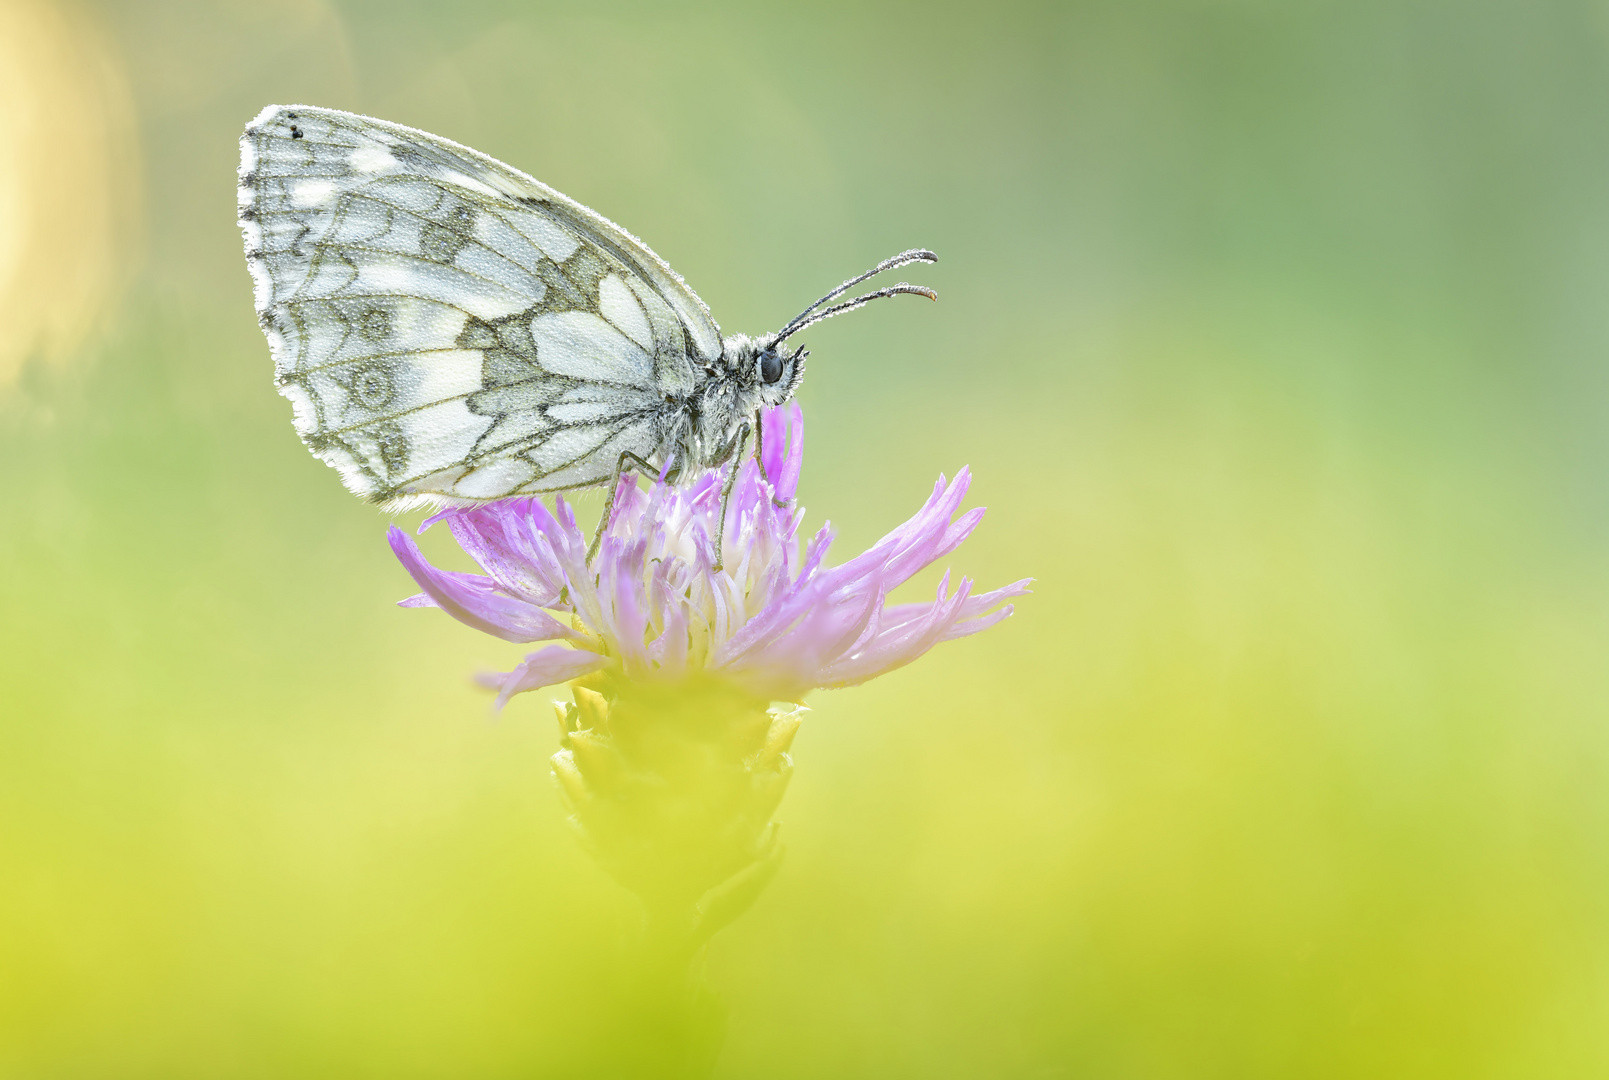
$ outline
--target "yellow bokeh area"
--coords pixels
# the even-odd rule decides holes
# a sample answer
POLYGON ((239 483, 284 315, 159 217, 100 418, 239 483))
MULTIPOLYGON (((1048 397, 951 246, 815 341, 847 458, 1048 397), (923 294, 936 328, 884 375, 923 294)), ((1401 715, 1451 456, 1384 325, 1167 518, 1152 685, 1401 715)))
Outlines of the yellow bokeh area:
POLYGON ((31 0, 8 0, 0 5, 0 387, 10 383, 28 360, 62 360, 84 342, 133 268, 134 243, 139 233, 141 173, 133 145, 131 100, 116 57, 102 37, 99 26, 77 10, 31 0))
MULTIPOLYGON (((970 464, 984 524, 945 564, 989 587, 1036 578, 1011 620, 866 686, 812 695, 780 816, 787 858, 753 908, 712 942, 707 976, 728 1010, 718 1078, 1574 1078, 1609 1075, 1609 13, 1589 0, 798 4, 340 0, 0 1, 0 1078, 591 1077, 621 998, 618 957, 637 917, 633 902, 575 844, 549 774, 555 693, 523 694, 495 719, 472 674, 512 666, 522 650, 396 601, 415 590, 384 544, 386 517, 355 499, 297 441, 258 326, 234 217, 238 133, 271 101, 346 108, 435 131, 527 170, 641 235, 700 291, 727 332, 773 330, 829 286, 903 247, 929 246, 942 261, 910 271, 940 302, 893 301, 810 329, 802 503, 845 560, 918 509, 937 475, 970 464)), ((464 569, 439 528, 421 540, 430 558, 464 569)), ((941 564, 900 599, 931 592, 941 564)))

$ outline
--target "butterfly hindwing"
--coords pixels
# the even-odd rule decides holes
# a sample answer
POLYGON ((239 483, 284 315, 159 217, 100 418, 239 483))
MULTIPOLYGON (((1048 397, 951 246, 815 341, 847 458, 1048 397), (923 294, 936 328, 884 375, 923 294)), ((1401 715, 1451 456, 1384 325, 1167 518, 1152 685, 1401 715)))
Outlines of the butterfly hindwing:
POLYGON ((493 159, 422 132, 337 111, 291 106, 265 109, 242 139, 240 216, 261 319, 273 350, 279 389, 293 403, 302 438, 360 495, 391 504, 485 499, 601 483, 625 450, 648 458, 674 440, 678 415, 663 403, 693 388, 696 368, 720 356, 720 333, 698 297, 644 245, 593 212, 493 159))

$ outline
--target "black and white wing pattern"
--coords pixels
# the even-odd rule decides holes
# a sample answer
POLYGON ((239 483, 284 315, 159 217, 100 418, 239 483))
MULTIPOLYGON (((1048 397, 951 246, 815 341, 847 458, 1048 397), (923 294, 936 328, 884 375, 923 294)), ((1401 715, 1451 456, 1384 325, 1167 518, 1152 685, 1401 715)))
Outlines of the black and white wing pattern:
POLYGON ((686 398, 722 350, 721 334, 705 305, 671 268, 634 237, 579 203, 487 155, 413 129, 353 114, 304 106, 269 106, 247 128, 241 142, 239 214, 259 317, 273 352, 278 388, 294 405, 296 428, 313 453, 338 470, 351 491, 394 508, 491 499, 605 482, 623 450, 654 460, 675 441, 684 414, 673 402, 686 398))

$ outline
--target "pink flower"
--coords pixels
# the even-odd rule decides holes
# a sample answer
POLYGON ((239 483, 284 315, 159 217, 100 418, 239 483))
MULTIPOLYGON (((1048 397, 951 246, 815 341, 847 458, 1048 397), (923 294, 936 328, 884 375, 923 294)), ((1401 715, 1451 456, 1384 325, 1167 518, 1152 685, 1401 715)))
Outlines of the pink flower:
POLYGON ((947 484, 942 476, 919 512, 861 555, 833 568, 824 563, 834 535, 826 525, 800 551, 799 528, 804 512, 791 506, 802 466, 803 415, 796 403, 763 416, 764 476, 752 457, 742 465, 732 494, 724 536, 724 568, 714 569, 713 531, 719 518, 721 471, 708 471, 679 486, 660 482, 644 493, 631 476, 622 477, 611 522, 592 567, 586 565, 587 540, 562 496, 552 512, 537 498, 518 498, 437 513, 420 530, 443 520, 485 575, 443 571, 428 564, 411 538, 393 525, 388 534, 392 549, 423 590, 402 606, 436 606, 476 629, 515 642, 557 641, 527 656, 513 672, 486 677, 502 705, 513 695, 605 670, 635 681, 673 680, 700 671, 724 677, 761 699, 798 701, 811 688, 856 685, 908 663, 940 643, 984 630, 1011 614, 1007 599, 1025 594, 1030 579, 978 594, 964 576, 952 593, 948 572, 931 603, 888 605, 889 592, 960 545, 984 516, 981 507, 956 516, 971 480, 966 468, 947 484))

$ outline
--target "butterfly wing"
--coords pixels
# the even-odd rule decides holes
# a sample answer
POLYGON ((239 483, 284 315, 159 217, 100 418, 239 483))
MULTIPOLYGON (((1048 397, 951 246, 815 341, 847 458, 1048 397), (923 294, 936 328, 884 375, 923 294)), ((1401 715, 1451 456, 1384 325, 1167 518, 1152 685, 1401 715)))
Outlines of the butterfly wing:
POLYGON ((455 143, 406 127, 334 110, 271 105, 248 126, 241 142, 239 214, 260 319, 274 356, 278 388, 294 405, 296 429, 316 455, 337 469, 355 493, 390 506, 483 500, 601 483, 625 450, 650 459, 673 443, 685 418, 672 401, 690 393, 721 352, 721 333, 700 298, 645 245, 598 214, 507 165, 455 143))

